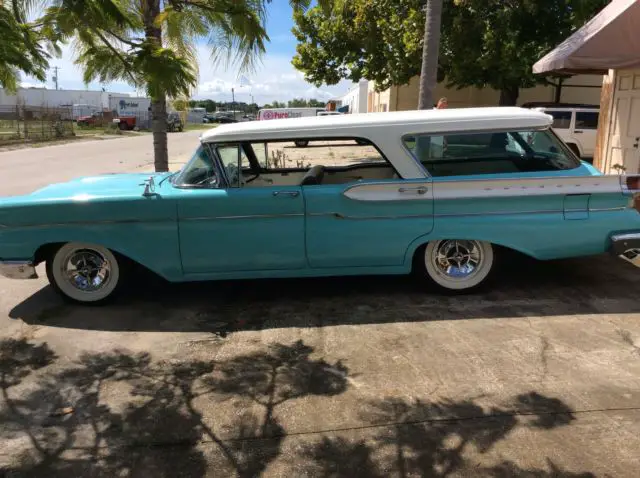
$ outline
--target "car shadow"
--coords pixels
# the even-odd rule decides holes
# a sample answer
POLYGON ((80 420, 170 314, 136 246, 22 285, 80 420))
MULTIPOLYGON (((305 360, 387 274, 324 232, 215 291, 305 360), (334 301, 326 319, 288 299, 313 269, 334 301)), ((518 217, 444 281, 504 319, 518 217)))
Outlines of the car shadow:
POLYGON ((89 307, 66 304, 59 299, 49 287, 45 287, 14 307, 9 315, 30 324, 93 330, 126 331, 161 331, 208 332, 223 335, 234 331, 292 327, 320 327, 345 324, 369 324, 486 318, 500 319, 564 315, 640 313, 640 303, 636 299, 640 290, 640 276, 634 267, 609 256, 545 262, 514 256, 505 264, 485 292, 454 296, 442 294, 414 276, 380 276, 298 279, 223 281, 171 284, 144 273, 134 279, 126 294, 110 304, 102 307, 89 307))

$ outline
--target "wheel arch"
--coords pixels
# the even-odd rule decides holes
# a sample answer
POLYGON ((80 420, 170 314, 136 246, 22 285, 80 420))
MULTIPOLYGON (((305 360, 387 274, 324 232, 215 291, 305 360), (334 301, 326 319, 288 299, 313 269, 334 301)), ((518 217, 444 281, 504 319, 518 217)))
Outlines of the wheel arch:
POLYGON ((426 247, 428 243, 433 241, 451 239, 484 241, 496 246, 523 254, 532 258, 538 259, 537 255, 532 251, 504 241, 498 240, 494 237, 484 236, 482 234, 476 235, 456 235, 456 237, 442 236, 435 234, 427 234, 417 238, 409 245, 405 254, 404 263, 405 267, 409 270, 413 268, 418 252, 426 247))
POLYGON ((577 143, 573 142, 567 142, 566 145, 571 149, 574 154, 576 154, 579 159, 583 158, 582 157, 582 153, 580 147, 577 143))
POLYGON ((33 258, 34 264, 39 264, 53 258, 55 254, 60 248, 66 244, 76 242, 90 244, 106 248, 113 252, 117 257, 121 257, 135 265, 142 267, 150 271, 167 280, 175 279, 174 274, 170 273, 166 270, 162 268, 154 266, 134 251, 127 250, 123 248, 115 246, 107 241, 94 241, 82 239, 75 240, 52 242, 46 243, 39 246, 34 253, 33 258))

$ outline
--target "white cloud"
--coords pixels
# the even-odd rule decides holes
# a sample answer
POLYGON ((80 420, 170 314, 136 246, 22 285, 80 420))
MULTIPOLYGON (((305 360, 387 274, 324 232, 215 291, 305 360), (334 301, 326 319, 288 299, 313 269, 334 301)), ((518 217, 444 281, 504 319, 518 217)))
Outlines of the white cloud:
POLYGON ((247 86, 241 86, 240 74, 236 68, 225 68, 221 65, 213 65, 210 59, 209 51, 204 46, 199 48, 198 55, 200 70, 200 78, 199 85, 193 96, 199 99, 210 98, 219 101, 230 101, 232 97, 231 89, 233 87, 236 101, 251 101, 251 94, 258 104, 268 103, 275 100, 282 101, 300 97, 308 99, 313 98, 324 100, 343 94, 349 89, 350 82, 345 81, 333 86, 324 86, 319 88, 306 82, 302 73, 294 69, 291 63, 291 58, 283 55, 267 54, 257 66, 255 71, 241 73, 252 83, 247 86))
MULTIPOLYGON (((317 87, 306 82, 302 73, 293 68, 290 57, 276 54, 266 54, 254 71, 241 73, 250 81, 250 85, 240 86, 240 75, 237 68, 213 64, 207 46, 200 46, 198 50, 199 72, 199 84, 192 96, 197 99, 211 98, 217 101, 232 101, 231 87, 234 89, 236 101, 250 102, 252 94, 255 101, 259 104, 269 103, 275 100, 284 101, 295 98, 299 98, 327 100, 345 93, 349 88, 351 82, 343 81, 337 85, 317 87)), ((67 45, 62 50, 62 57, 50 61, 51 67, 56 66, 60 67, 58 74, 59 87, 63 89, 87 89, 82 80, 82 70, 74 64, 74 54, 71 46, 67 45)), ((104 87, 107 91, 136 94, 134 88, 125 83, 114 83, 108 84, 92 83, 87 88, 91 90, 98 90, 104 87)), ((33 78, 26 77, 22 83, 29 86, 44 86, 33 78)), ((50 89, 54 87, 52 79, 53 70, 49 70, 45 85, 50 89)))

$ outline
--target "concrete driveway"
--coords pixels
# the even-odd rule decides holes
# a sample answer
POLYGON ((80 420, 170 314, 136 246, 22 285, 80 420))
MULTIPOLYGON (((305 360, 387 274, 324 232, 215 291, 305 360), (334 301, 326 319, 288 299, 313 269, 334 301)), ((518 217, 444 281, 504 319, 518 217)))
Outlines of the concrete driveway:
MULTIPOLYGON (((460 297, 441 297, 413 279, 398 277, 229 282, 171 285, 144 275, 137 276, 128 295, 106 308, 65 306, 41 280, 22 282, 0 279, 0 468, 6 476, 246 477, 263 476, 355 477, 420 476, 543 477, 638 476, 640 461, 640 274, 631 266, 608 257, 541 263, 519 258, 510 260, 490 292, 460 297)), ((111 140, 115 152, 129 144, 111 140)))

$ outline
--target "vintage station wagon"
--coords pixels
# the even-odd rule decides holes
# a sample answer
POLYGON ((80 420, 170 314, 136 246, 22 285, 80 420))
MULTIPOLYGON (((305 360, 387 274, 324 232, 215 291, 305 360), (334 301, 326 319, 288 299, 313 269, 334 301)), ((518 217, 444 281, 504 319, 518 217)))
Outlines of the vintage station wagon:
POLYGON ((515 108, 473 108, 300 118, 224 125, 203 134, 191 160, 179 172, 149 175, 102 175, 49 186, 26 196, 0 199, 0 273, 11 278, 36 278, 35 265, 44 261, 50 284, 68 300, 94 304, 112 297, 122 285, 133 261, 171 281, 418 273, 447 291, 469 291, 485 283, 493 273, 498 255, 507 248, 541 260, 597 254, 609 251, 637 264, 640 247, 640 218, 634 196, 640 189, 637 176, 606 176, 577 158, 551 131, 551 117, 541 112, 515 108), (295 147, 295 143, 308 142, 308 148, 295 147))

